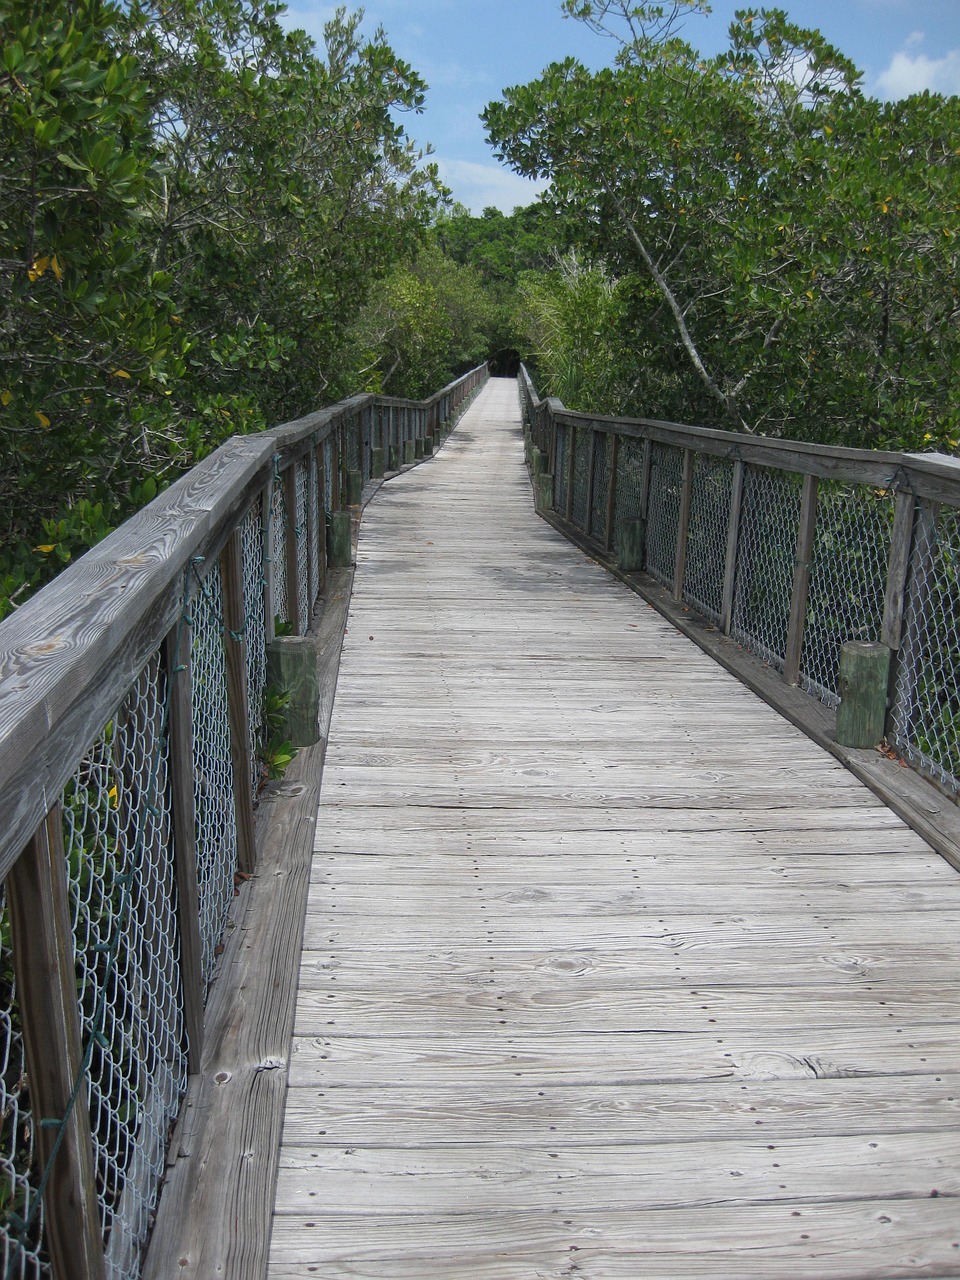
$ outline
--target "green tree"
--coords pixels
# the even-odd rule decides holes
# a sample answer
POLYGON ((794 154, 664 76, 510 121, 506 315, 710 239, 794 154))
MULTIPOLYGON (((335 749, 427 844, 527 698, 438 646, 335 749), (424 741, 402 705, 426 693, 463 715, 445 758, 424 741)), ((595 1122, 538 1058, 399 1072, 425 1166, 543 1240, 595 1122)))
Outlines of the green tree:
POLYGON ((798 28, 781 10, 743 11, 731 26, 729 52, 706 61, 678 36, 676 22, 687 11, 705 8, 691 0, 671 6, 566 0, 565 11, 619 39, 616 65, 593 74, 572 59, 548 67, 537 82, 511 89, 484 114, 497 153, 523 174, 551 179, 550 199, 589 252, 604 259, 615 277, 638 282, 625 316, 641 347, 634 402, 621 407, 767 432, 873 444, 955 441, 957 411, 948 392, 957 369, 956 278, 957 100, 928 95, 890 106, 863 97, 856 69, 818 33, 798 28))

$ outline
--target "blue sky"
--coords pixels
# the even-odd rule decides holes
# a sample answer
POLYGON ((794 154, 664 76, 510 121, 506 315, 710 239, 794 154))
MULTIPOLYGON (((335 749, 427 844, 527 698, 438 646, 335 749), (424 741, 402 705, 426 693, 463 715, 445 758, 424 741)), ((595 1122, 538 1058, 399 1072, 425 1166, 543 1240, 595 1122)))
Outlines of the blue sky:
MULTIPOLYGON (((533 199, 538 188, 496 164, 477 114, 507 86, 532 81, 547 63, 572 54, 593 67, 612 60, 614 44, 561 15, 560 0, 367 0, 364 30, 382 26, 392 47, 428 81, 430 89, 424 114, 404 119, 409 131, 420 144, 432 143, 442 177, 457 199, 478 214, 488 204, 508 211, 533 199)), ((925 88, 960 95, 960 0, 776 0, 797 24, 818 29, 864 71, 866 91, 881 98, 896 98, 925 88)), ((706 55, 721 50, 734 9, 747 7, 746 0, 714 0, 710 16, 688 18, 683 35, 706 55)), ((285 25, 304 28, 319 41, 324 23, 336 6, 319 0, 298 0, 290 4, 285 25)))

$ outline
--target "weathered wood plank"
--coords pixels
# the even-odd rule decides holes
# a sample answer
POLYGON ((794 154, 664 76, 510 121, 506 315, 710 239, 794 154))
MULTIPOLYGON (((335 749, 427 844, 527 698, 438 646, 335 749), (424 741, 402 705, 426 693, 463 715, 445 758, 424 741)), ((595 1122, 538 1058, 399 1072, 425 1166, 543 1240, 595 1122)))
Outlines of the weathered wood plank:
POLYGON ((906 1254, 938 1275, 957 1259, 946 1205, 956 1182, 960 1001, 952 974, 960 957, 960 878, 828 756, 677 637, 672 627, 532 516, 513 388, 493 385, 434 463, 386 484, 364 523, 318 820, 270 1275, 468 1277, 730 1276, 892 1277, 906 1254))

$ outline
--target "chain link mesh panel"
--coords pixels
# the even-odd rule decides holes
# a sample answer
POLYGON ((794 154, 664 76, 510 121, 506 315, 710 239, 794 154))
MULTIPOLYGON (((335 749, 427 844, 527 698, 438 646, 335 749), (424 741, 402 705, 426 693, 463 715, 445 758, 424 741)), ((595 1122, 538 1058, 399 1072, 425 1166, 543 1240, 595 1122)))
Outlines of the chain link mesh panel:
POLYGON ((676 547, 681 499, 683 459, 682 450, 655 443, 652 447, 652 455, 647 519, 646 570, 667 586, 672 585, 675 571, 676 547))
POLYGON ((363 481, 372 479, 372 408, 368 407, 361 412, 360 419, 362 434, 362 457, 363 461, 362 470, 363 481))
POLYGON ((302 458, 295 465, 296 517, 295 531, 297 556, 298 604, 297 634, 302 635, 306 633, 310 614, 309 552, 307 518, 308 486, 308 467, 306 458, 302 458))
POLYGON ((205 578, 192 603, 193 629, 192 656, 192 710, 194 734, 194 767, 197 840, 197 870, 203 974, 209 984, 233 897, 237 847, 223 633, 221 590, 219 568, 215 565, 205 578))
POLYGON ((878 641, 881 637, 890 541, 892 532, 894 501, 892 492, 826 480, 820 484, 799 683, 802 688, 833 708, 839 704, 839 655, 841 645, 848 640, 878 641))
POLYGON ((601 545, 605 544, 609 477, 608 458, 612 437, 602 432, 595 432, 594 472, 590 532, 592 537, 601 545))
POLYGON ((287 583, 286 540, 289 521, 282 479, 277 476, 273 487, 269 536, 270 553, 272 558, 274 589, 274 609, 276 617, 285 622, 290 622, 287 583))
POLYGON ((251 776, 251 793, 255 804, 261 780, 261 770, 257 749, 263 718, 263 701, 266 684, 266 643, 264 597, 264 571, 262 499, 257 499, 248 512, 241 526, 247 696, 250 731, 249 753, 251 776))
POLYGON ((168 743, 165 732, 166 683, 156 656, 84 759, 63 794, 64 831, 77 970, 77 989, 83 1040, 89 1051, 88 1086, 99 1204, 108 1276, 120 1280, 136 1277, 164 1169, 167 1135, 186 1088, 185 1032, 180 988, 168 788, 168 743))
POLYGON ((619 554, 621 546, 621 533, 623 521, 640 517, 643 490, 644 442, 633 437, 621 436, 618 449, 614 512, 613 549, 619 554))
POLYGON ((0 1193, 3 1197, 3 1210, 0 1225, 0 1261, 4 1280, 46 1280, 52 1274, 43 1247, 43 1208, 37 1204, 37 1176, 34 1166, 34 1145, 35 1121, 31 1113, 19 1009, 10 943, 10 925, 4 886, 0 885, 0 1048, 2 1055, 2 1075, 0 1079, 0 1102, 2 1121, 0 1132, 0 1193), (11 1215, 15 1214, 23 1223, 29 1222, 36 1206, 37 1214, 24 1237, 12 1229, 11 1215))
POLYGON ((572 515, 572 524, 584 532, 587 526, 590 446, 591 430, 582 426, 575 432, 574 473, 572 515))
POLYGON ((344 456, 347 471, 359 471, 361 467, 361 457, 356 418, 350 417, 342 425, 344 456))
POLYGON ((720 622, 723 602, 723 586, 733 469, 732 461, 695 454, 683 592, 684 600, 714 622, 720 622))
POLYGON ((954 508, 943 507, 935 517, 927 505, 918 504, 903 634, 900 651, 890 737, 893 745, 910 763, 934 779, 955 797, 960 793, 960 559, 960 516, 954 508))
POLYGON ((781 670, 784 665, 801 498, 801 477, 770 470, 748 467, 745 471, 732 635, 746 648, 781 670))
POLYGON ((561 516, 565 516, 566 506, 568 463, 568 453, 570 430, 566 425, 557 424, 555 436, 554 489, 554 509, 561 516))

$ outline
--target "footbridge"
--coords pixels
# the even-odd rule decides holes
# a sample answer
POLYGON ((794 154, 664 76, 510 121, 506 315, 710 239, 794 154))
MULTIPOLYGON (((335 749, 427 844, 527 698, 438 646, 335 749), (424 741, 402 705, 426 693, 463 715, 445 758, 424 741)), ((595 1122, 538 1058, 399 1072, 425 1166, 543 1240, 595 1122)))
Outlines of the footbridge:
POLYGON ((958 473, 952 460, 818 448, 654 422, 589 418, 480 368, 422 404, 366 396, 221 450, 0 625, 0 793, 4 806, 4 1251, 6 1277, 448 1280, 863 1280, 960 1276, 960 879, 958 872, 958 473))

